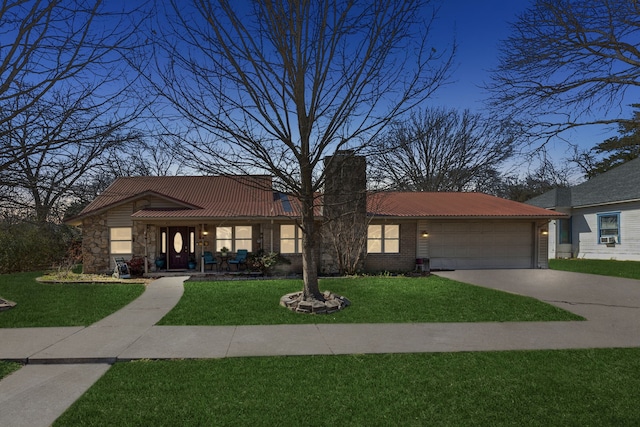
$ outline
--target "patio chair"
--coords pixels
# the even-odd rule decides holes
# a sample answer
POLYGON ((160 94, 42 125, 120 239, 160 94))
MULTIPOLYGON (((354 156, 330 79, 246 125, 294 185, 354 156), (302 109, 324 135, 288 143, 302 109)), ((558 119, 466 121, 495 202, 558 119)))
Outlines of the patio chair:
POLYGON ((122 256, 114 258, 115 266, 114 271, 112 275, 114 278, 123 279, 127 279, 131 278, 131 274, 128 265, 122 256))
POLYGON ((206 269, 208 265, 211 266, 210 269, 213 270, 213 266, 218 264, 216 259, 210 251, 205 251, 203 255, 204 268, 206 269))
POLYGON ((248 254, 248 250, 244 249, 241 249, 237 251, 235 258, 228 260, 229 265, 236 265, 236 268, 238 272, 240 269, 240 265, 244 265, 246 269, 246 263, 248 254))

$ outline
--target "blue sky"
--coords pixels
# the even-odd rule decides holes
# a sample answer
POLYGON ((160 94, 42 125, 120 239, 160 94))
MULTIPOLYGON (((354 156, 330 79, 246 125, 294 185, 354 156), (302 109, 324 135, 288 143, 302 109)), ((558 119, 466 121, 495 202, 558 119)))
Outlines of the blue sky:
MULTIPOLYGON (((517 20, 518 15, 525 11, 533 1, 526 0, 443 0, 440 9, 433 35, 441 39, 444 44, 450 43, 451 39, 455 35, 458 46, 456 61, 457 66, 450 84, 440 89, 432 100, 431 105, 464 109, 467 108, 475 112, 482 112, 483 102, 487 95, 480 86, 489 81, 489 71, 498 65, 498 47, 501 41, 511 35, 511 24, 517 20)), ((618 134, 615 129, 590 127, 568 132, 563 135, 568 141, 580 145, 582 149, 587 149, 609 137, 618 134)), ((558 139, 548 144, 547 148, 554 162, 561 164, 571 154, 567 143, 558 139)), ((625 107, 623 115, 630 116, 631 110, 625 107)))
POLYGON ((448 44, 455 36, 458 47, 456 58, 456 69, 450 84, 440 90, 434 99, 434 104, 477 110, 482 108, 482 101, 485 95, 480 87, 483 83, 488 81, 489 70, 497 65, 497 59, 499 41, 509 36, 510 30, 509 23, 515 21, 518 14, 525 10, 529 2, 524 0, 443 0, 434 29, 434 36, 442 38, 442 42, 448 44))
MULTIPOLYGON (((490 70, 498 66, 498 49, 500 42, 511 35, 511 23, 515 22, 518 16, 530 6, 533 0, 434 0, 434 4, 440 2, 440 8, 431 34, 436 48, 441 49, 449 48, 455 37, 458 49, 455 57, 453 74, 447 85, 440 88, 434 95, 428 105, 464 109, 468 108, 473 112, 482 112, 484 106, 483 102, 487 95, 482 88, 483 84, 489 82, 490 70)), ((587 149, 617 133, 613 130, 587 128, 563 134, 569 141, 580 145, 583 149, 587 149)), ((548 144, 547 148, 557 164, 566 164, 565 159, 570 156, 569 144, 558 139, 548 144)), ((520 163, 516 166, 523 169, 520 173, 526 173, 527 165, 520 163)))

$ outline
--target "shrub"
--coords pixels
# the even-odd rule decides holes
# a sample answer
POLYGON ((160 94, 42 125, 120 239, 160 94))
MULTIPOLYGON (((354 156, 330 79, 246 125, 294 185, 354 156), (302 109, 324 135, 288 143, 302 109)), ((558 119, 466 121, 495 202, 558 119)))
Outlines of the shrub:
MULTIPOLYGON (((145 261, 143 257, 139 256, 133 256, 130 260, 126 262, 129 268, 130 274, 135 276, 139 276, 143 275, 145 271, 145 267, 144 265, 145 261)), ((147 266, 150 267, 150 264, 147 266)))
POLYGON ((253 271, 260 271, 264 275, 270 275, 273 267, 278 264, 290 264, 289 260, 278 253, 274 252, 267 252, 261 249, 255 253, 248 257, 247 262, 248 268, 253 271))
POLYGON ((49 268, 55 265, 63 265, 70 252, 70 248, 79 244, 80 238, 78 231, 74 228, 64 225, 48 223, 43 224, 17 220, 4 220, 0 225, 0 273, 7 273, 25 271, 34 271, 49 268))

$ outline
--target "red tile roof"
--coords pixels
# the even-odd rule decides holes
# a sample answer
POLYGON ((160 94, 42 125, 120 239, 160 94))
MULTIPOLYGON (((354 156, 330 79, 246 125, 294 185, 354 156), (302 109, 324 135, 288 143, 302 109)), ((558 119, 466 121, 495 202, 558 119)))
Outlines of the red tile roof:
MULTIPOLYGON (((148 196, 164 199, 171 208, 148 208, 137 211, 132 216, 137 219, 186 218, 192 219, 233 217, 250 218, 288 216, 300 216, 299 204, 291 196, 282 198, 272 190, 271 176, 169 176, 165 177, 137 177, 119 178, 82 211, 73 221, 148 196)), ((480 193, 387 192, 370 194, 368 198, 368 210, 371 215, 379 216, 417 218, 545 218, 564 217, 560 213, 480 193)))
POLYGON ((280 199, 275 200, 270 177, 266 176, 169 176, 165 177, 136 177, 118 178, 110 186, 82 211, 79 217, 86 216, 148 195, 152 195, 169 200, 176 208, 144 209, 133 213, 133 218, 199 218, 222 217, 269 217, 298 215, 294 203, 289 212, 280 199))
POLYGON ((542 218, 565 217, 563 214, 481 193, 441 192, 382 192, 373 194, 368 197, 368 211, 372 214, 378 216, 405 217, 454 218, 466 218, 470 217, 483 218, 542 218))

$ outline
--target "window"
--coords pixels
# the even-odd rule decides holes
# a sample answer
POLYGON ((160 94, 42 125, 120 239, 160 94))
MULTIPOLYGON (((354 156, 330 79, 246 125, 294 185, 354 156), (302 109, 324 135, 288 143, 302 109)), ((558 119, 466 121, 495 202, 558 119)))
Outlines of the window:
POLYGON ((242 249, 249 251, 251 251, 252 235, 252 226, 235 226, 234 229, 235 233, 234 246, 235 251, 242 249))
POLYGON ((162 230, 161 228, 161 252, 162 254, 166 254, 167 252, 167 229, 163 228, 162 230))
POLYGON ((620 231, 619 227, 620 221, 620 213, 606 213, 604 214, 598 214, 598 231, 599 243, 605 244, 610 243, 620 243, 620 231))
POLYGON ((558 233, 558 244, 571 244, 572 242, 571 217, 567 219, 561 219, 557 221, 558 233))
POLYGON ((132 227, 111 227, 110 230, 110 250, 111 254, 132 254, 132 227))
POLYGON ((225 247, 230 250, 232 250, 232 227, 216 227, 216 252, 220 252, 223 247, 225 247))
POLYGON ((292 224, 290 225, 280 225, 280 252, 289 254, 298 253, 302 253, 302 230, 297 226, 292 224))
POLYGON ((399 253, 399 246, 400 238, 399 225, 369 225, 368 228, 367 249, 368 253, 399 253))
POLYGON ((216 227, 216 251, 220 252, 223 246, 232 251, 236 251, 240 249, 245 249, 249 251, 251 250, 252 236, 252 226, 235 226, 233 227, 229 226, 227 227, 216 227))

